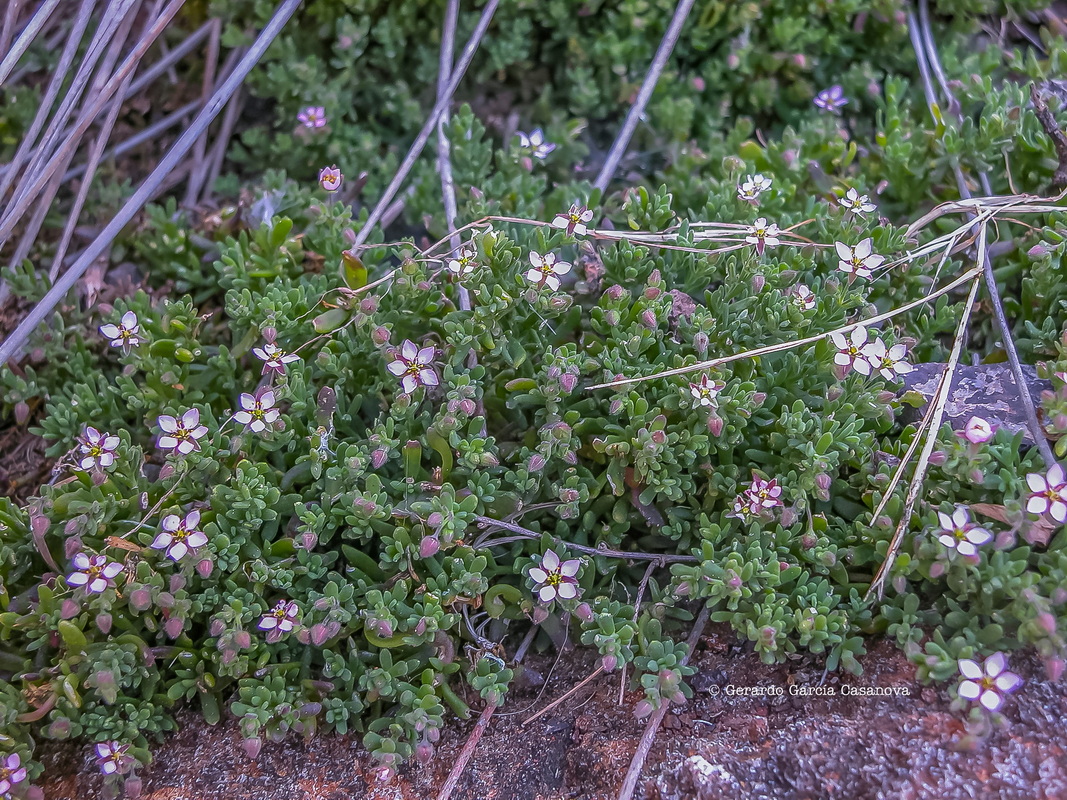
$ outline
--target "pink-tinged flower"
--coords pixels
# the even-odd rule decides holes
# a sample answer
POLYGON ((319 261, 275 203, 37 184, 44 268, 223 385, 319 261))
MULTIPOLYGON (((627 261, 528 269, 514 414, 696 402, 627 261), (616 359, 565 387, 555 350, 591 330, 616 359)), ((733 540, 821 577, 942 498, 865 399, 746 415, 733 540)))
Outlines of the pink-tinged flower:
POLYGON ((783 504, 781 499, 782 487, 778 484, 777 479, 764 479, 753 472, 753 480, 745 493, 751 507, 760 510, 774 508, 783 504))
POLYGON ((132 347, 140 343, 138 318, 133 311, 127 311, 123 315, 118 325, 110 324, 101 325, 99 329, 102 335, 109 339, 112 347, 122 347, 124 352, 128 353, 132 347))
POLYGON ((853 329, 851 336, 848 340, 842 333, 831 333, 831 340, 838 351, 834 357, 834 363, 841 367, 854 369, 861 374, 866 376, 871 374, 871 364, 865 357, 862 351, 867 342, 867 329, 861 326, 853 329))
POLYGON ((437 374, 431 365, 436 349, 432 346, 420 348, 410 340, 405 340, 402 344, 400 352, 396 355, 395 360, 387 365, 388 372, 401 379, 403 394, 411 394, 419 386, 437 386, 440 382, 437 374))
POLYGON ((134 759, 127 755, 130 745, 120 743, 116 741, 109 741, 96 744, 97 760, 98 765, 103 774, 107 775, 126 772, 134 759))
POLYGON ((25 781, 27 774, 26 769, 21 766, 21 760, 18 753, 11 753, 0 759, 0 796, 7 797, 15 785, 25 781))
POLYGON ((262 348, 253 348, 253 353, 265 363, 261 374, 266 374, 273 371, 280 375, 284 375, 286 370, 285 365, 300 360, 300 355, 286 353, 272 341, 267 341, 262 348))
POLYGON ((319 173, 318 178, 321 187, 328 192, 336 192, 341 186, 343 182, 343 174, 335 165, 322 168, 319 173))
POLYGON ((737 186, 737 195, 740 200, 752 203, 756 202, 761 194, 771 188, 772 181, 761 174, 749 175, 737 186))
POLYGON ((450 272, 461 278, 471 274, 477 266, 476 255, 475 250, 469 247, 463 247, 460 251, 458 257, 448 261, 447 267, 450 272))
POLYGON ((587 224, 592 220, 594 213, 583 205, 573 204, 568 212, 557 213, 551 224, 554 228, 565 230, 568 235, 584 235, 588 232, 587 224))
POLYGON ((866 194, 860 195, 855 188, 850 188, 843 197, 838 200, 839 205, 846 210, 856 215, 858 215, 876 210, 876 205, 872 202, 866 194))
POLYGON ((316 129, 325 126, 327 121, 324 109, 323 107, 308 106, 297 115, 298 121, 307 128, 312 129, 316 129))
POLYGON ((526 278, 536 285, 544 285, 553 291, 558 290, 561 284, 559 276, 566 274, 571 270, 571 264, 567 262, 557 261, 555 255, 551 253, 542 255, 532 251, 529 256, 532 267, 526 272, 526 278))
POLYGON ((277 631, 283 633, 291 632, 297 623, 300 610, 299 605, 294 601, 280 600, 272 610, 262 616, 258 624, 259 629, 267 631, 277 631))
POLYGON ((199 424, 200 420, 200 414, 198 409, 193 408, 186 411, 178 418, 168 415, 161 415, 157 420, 157 424, 163 433, 159 437, 157 444, 161 449, 170 450, 176 450, 179 454, 186 455, 200 448, 197 441, 208 433, 208 427, 199 424))
POLYGON ((725 383, 721 381, 713 381, 709 379, 707 375, 702 375, 699 383, 690 383, 689 386, 690 391, 698 406, 706 406, 710 407, 715 405, 715 398, 725 387, 725 383))
POLYGON ((987 657, 981 665, 970 659, 959 659, 958 664, 959 671, 964 679, 958 687, 958 696, 971 701, 977 701, 989 711, 997 711, 1003 704, 1006 695, 1018 689, 1023 683, 1023 679, 1018 675, 1007 670, 1007 660, 1004 654, 999 652, 987 657))
POLYGON ((81 468, 87 470, 97 466, 104 468, 110 467, 115 462, 115 452, 120 443, 119 437, 104 433, 91 426, 86 426, 83 433, 83 440, 79 448, 81 455, 79 464, 81 468))
POLYGON ((801 310, 806 311, 813 309, 816 304, 816 298, 814 294, 808 286, 804 284, 799 284, 791 291, 793 301, 801 310))
POLYGON ((834 85, 819 92, 812 101, 819 108, 835 114, 839 114, 841 108, 849 102, 848 98, 844 96, 841 85, 834 85))
POLYGON ((197 529, 201 515, 198 510, 192 510, 183 518, 175 514, 167 515, 161 522, 161 531, 151 544, 152 548, 166 551, 167 556, 176 561, 180 561, 188 552, 195 552, 200 547, 208 543, 208 538, 205 534, 197 529))
POLYGON ((991 440, 995 433, 996 427, 990 424, 986 419, 976 416, 972 416, 967 422, 963 430, 960 435, 972 444, 979 444, 987 442, 991 440))
POLYGON ((865 278, 870 278, 873 270, 882 264, 886 260, 883 256, 873 253, 873 245, 872 240, 869 236, 854 247, 849 246, 841 242, 835 242, 835 248, 840 259, 838 269, 843 272, 865 278))
POLYGON ((240 395, 239 402, 242 410, 238 411, 234 416, 235 421, 246 426, 254 433, 260 433, 277 420, 280 415, 280 411, 274 407, 275 393, 270 389, 259 392, 255 395, 244 393, 240 395))
POLYGON ((1031 473, 1027 475, 1026 480, 1031 492, 1027 501, 1026 510, 1031 513, 1040 515, 1046 514, 1058 523, 1064 523, 1067 519, 1067 481, 1064 470, 1060 464, 1056 464, 1044 475, 1037 473, 1031 473))
POLYGON ((567 600, 574 599, 578 595, 577 581, 575 577, 580 568, 580 561, 576 559, 561 561, 558 555, 553 551, 549 550, 543 556, 539 567, 531 567, 529 574, 536 584, 539 598, 543 603, 549 603, 558 598, 567 600))
POLYGON ((520 131, 516 134, 519 138, 521 148, 528 151, 535 159, 544 160, 556 147, 556 145, 545 140, 543 132, 541 128, 537 128, 527 134, 520 131))
POLYGON ((73 558, 74 571, 66 578, 67 585, 84 588, 87 594, 102 593, 111 585, 111 580, 124 570, 123 564, 116 562, 110 562, 105 555, 97 555, 89 556, 84 553, 78 553, 73 558))
POLYGON ((972 520, 968 509, 964 507, 957 507, 951 515, 938 511, 938 517, 941 527, 941 532, 938 538, 939 542, 947 548, 956 550, 960 555, 967 557, 975 557, 979 547, 993 540, 993 534, 972 520))
POLYGON ((736 496, 732 511, 727 514, 727 516, 737 518, 743 522, 747 522, 758 515, 762 511, 758 505, 754 505, 752 500, 747 491, 736 496))
POLYGON ((746 243, 754 245, 758 255, 762 255, 766 246, 775 246, 780 244, 780 228, 775 224, 771 223, 769 224, 765 218, 758 218, 753 225, 748 228, 746 237, 745 239, 746 243))
POLYGON ((910 373, 913 369, 911 365, 902 359, 906 356, 906 347, 902 344, 896 344, 888 349, 881 338, 877 338, 862 349, 862 354, 870 364, 873 370, 879 373, 885 380, 893 380, 899 375, 910 373))

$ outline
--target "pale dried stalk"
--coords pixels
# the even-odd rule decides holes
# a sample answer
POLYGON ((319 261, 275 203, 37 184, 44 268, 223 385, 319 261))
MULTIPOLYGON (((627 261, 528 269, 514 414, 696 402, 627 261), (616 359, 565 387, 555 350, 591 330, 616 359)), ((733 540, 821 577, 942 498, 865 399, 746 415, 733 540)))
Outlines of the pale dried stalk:
MULTIPOLYGON (((8 77, 18 61, 41 30, 51 19, 61 0, 46 0, 27 24, 11 48, 0 62, 0 88, 4 85, 8 77)), ((9 31, 7 24, 8 19, 5 18, 5 31, 9 31)), ((12 19, 19 9, 8 9, 14 13, 12 19)))
POLYGON ((467 764, 470 760, 497 707, 488 703, 481 713, 476 724, 454 764, 452 769, 437 796, 437 800, 450 800, 452 795, 460 780, 467 764))
POLYGON ((190 126, 175 143, 152 172, 97 237, 0 345, 0 364, 4 364, 15 355, 35 328, 47 317, 94 261, 104 253, 118 234, 140 210, 167 176, 184 158, 195 142, 237 89, 248 73, 259 60, 300 4, 300 0, 281 0, 273 16, 234 71, 221 85, 208 105, 199 113, 190 126))
MULTIPOLYGON (((201 91, 201 103, 206 104, 214 91, 219 62, 221 27, 221 20, 217 18, 211 21, 211 29, 204 69, 201 91)), ((207 142, 207 131, 199 138, 194 146, 190 171, 183 203, 187 207, 193 206, 196 202, 203 184, 207 142)), ((223 66, 223 72, 227 72, 227 67, 223 66)), ((228 67, 232 69, 232 64, 228 67)))
MULTIPOLYGON (((439 119, 437 128, 438 148, 438 162, 442 188, 442 195, 447 231, 449 235, 452 254, 457 257, 460 246, 460 238, 455 232, 456 228, 455 223, 458 212, 450 154, 450 144, 446 129, 450 119, 450 114, 447 106, 439 119)), ((442 35, 437 94, 438 100, 444 96, 451 76, 455 33, 458 21, 459 0, 449 0, 446 10, 442 35)), ((471 307, 469 291, 461 282, 458 286, 458 298, 460 310, 469 311, 471 307)))
POLYGON ((594 183, 595 187, 603 194, 606 190, 627 148, 663 70, 671 54, 684 26, 686 20, 694 4, 694 0, 679 0, 671 21, 658 47, 638 94, 594 183))

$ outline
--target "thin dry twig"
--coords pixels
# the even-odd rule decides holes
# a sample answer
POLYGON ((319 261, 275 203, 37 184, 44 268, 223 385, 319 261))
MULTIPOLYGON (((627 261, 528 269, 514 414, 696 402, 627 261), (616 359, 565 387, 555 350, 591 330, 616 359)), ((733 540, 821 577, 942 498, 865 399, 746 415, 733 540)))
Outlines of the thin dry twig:
POLYGON ((356 234, 353 248, 357 248, 365 243, 373 230, 381 220, 419 156, 422 152, 441 115, 447 108, 455 92, 487 30, 501 0, 490 0, 485 6, 476 28, 469 39, 448 83, 445 92, 440 96, 393 178, 372 210, 366 222, 356 234))
POLYGON ((458 785, 468 762, 469 762, 497 707, 489 703, 482 711, 475 726, 466 742, 446 780, 442 786, 437 796, 437 800, 450 800, 452 794, 458 785))
MULTIPOLYGON (((442 196, 447 230, 449 235, 452 254, 457 257, 460 246, 460 238, 455 232, 458 212, 450 153, 450 144, 446 129, 450 119, 450 115, 447 105, 439 120, 437 128, 438 152, 438 165, 442 188, 442 196)), ((451 75, 455 33, 458 22, 459 0, 449 0, 445 13, 440 56, 437 97, 441 98, 445 95, 451 75)), ((471 307, 470 294, 461 281, 458 285, 458 299, 460 310, 469 311, 471 307)))
MULTIPOLYGON (((7 52, 0 64, 0 86, 3 86, 14 67, 44 26, 53 19, 53 15, 61 0, 46 0, 27 24, 12 46, 7 52)), ((17 15, 18 8, 10 9, 17 15)), ((5 30, 7 30, 7 19, 5 19, 5 30)))
POLYGON ((603 194, 614 175, 620 161, 627 148, 663 70, 672 52, 695 0, 679 0, 670 24, 659 45, 637 96, 594 183, 595 187, 603 194))
MULTIPOLYGON (((211 21, 211 27, 201 87, 201 103, 206 104, 214 91, 219 64, 221 28, 221 20, 216 18, 211 21)), ((195 143, 191 157, 192 163, 189 173, 183 204, 188 207, 195 204, 199 196, 205 174, 204 173, 205 160, 207 156, 207 130, 195 143)), ((223 67, 223 75, 232 67, 232 63, 223 67)))
POLYGON ((1067 189, 1067 134, 1062 130, 1048 106, 1047 102, 1035 84, 1030 85, 1030 94, 1035 113, 1043 129, 1052 141, 1057 156, 1058 164, 1049 187, 1054 191, 1067 189))
MULTIPOLYGON (((642 768, 657 732, 669 709, 670 702, 666 698, 652 715, 640 741, 616 800, 630 800, 636 788, 642 768)), ((688 642, 688 651, 681 661, 682 666, 687 664, 698 643, 708 619, 708 607, 704 604, 694 623, 688 642)))
POLYGON ((262 56, 300 4, 300 0, 282 0, 277 7, 275 13, 232 73, 217 90, 210 103, 205 107, 136 191, 74 263, 0 345, 0 364, 4 364, 15 355, 32 332, 51 312, 93 262, 106 251, 116 236, 143 206, 169 174, 183 159, 195 141, 204 131, 262 56))
POLYGON ((553 709, 580 690, 589 683, 604 673, 604 665, 600 665, 588 676, 570 689, 561 696, 522 722, 520 726, 525 727, 553 709))

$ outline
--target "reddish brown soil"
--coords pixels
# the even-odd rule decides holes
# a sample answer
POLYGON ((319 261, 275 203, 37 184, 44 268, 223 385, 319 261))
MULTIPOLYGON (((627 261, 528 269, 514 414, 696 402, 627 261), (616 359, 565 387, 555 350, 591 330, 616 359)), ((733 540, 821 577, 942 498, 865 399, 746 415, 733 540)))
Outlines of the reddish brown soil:
MULTIPOLYGON (((694 699, 668 716, 648 759, 636 797, 648 800, 696 800, 919 799, 991 798, 1037 800, 1067 798, 1067 754, 1062 735, 1067 717, 1067 683, 1049 683, 1036 662, 1016 655, 1012 662, 1028 681, 1006 706, 1007 725, 968 748, 961 714, 950 710, 945 690, 917 684, 912 667, 890 642, 877 643, 864 659, 865 676, 826 676, 837 696, 813 698, 790 696, 788 686, 817 687, 823 672, 813 659, 799 659, 780 666, 765 666, 752 653, 740 653, 729 630, 713 627, 695 655, 694 699), (728 686, 786 686, 782 698, 728 696, 728 686), (910 696, 884 697, 842 696, 844 687, 903 687, 910 696)), ((578 652, 555 670, 540 701, 534 689, 517 690, 493 719, 464 775, 453 800, 614 799, 645 725, 631 714, 639 695, 629 692, 618 706, 619 676, 602 676, 525 728, 523 721, 593 671, 591 654, 578 652)), ((435 760, 428 766, 409 765, 391 784, 374 782, 371 762, 356 737, 322 735, 308 742, 295 737, 281 744, 265 744, 256 763, 244 756, 236 724, 231 720, 212 729, 187 712, 179 717, 183 729, 157 747, 155 763, 144 773, 144 798, 159 800, 433 800, 474 722, 456 723, 445 732, 435 760)), ((45 755, 48 800, 81 800, 100 796, 100 784, 86 746, 48 745, 45 755)), ((532 669, 548 672, 552 662, 531 657, 532 669)))

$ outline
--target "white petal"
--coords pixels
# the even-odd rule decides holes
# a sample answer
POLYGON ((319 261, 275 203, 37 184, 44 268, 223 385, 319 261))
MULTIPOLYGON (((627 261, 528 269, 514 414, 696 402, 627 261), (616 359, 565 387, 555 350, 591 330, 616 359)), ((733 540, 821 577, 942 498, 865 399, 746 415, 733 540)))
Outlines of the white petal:
POLYGON ((74 572, 66 578, 68 585, 77 586, 84 586, 88 581, 88 576, 82 572, 74 572))
POLYGON ((555 599, 556 595, 556 588, 550 585, 545 585, 540 588, 538 592, 539 599, 543 602, 549 602, 555 599))
POLYGON ((575 584, 570 582, 564 581, 558 585, 557 592, 560 597, 564 599, 572 599, 577 596, 577 589, 575 584))
POLYGON ((1043 514, 1049 507, 1049 501, 1043 496, 1036 495, 1030 497, 1025 508, 1029 513, 1038 514, 1043 514))
POLYGON ((122 326, 128 330, 132 330, 138 325, 138 319, 136 315, 133 311, 127 311, 122 315, 121 322, 122 326))
POLYGON ((1007 659, 1003 653, 998 652, 987 658, 984 664, 985 674, 991 677, 995 677, 1004 671, 1007 666, 1007 659))
POLYGON ((173 538, 169 533, 161 532, 154 539, 150 546, 154 549, 167 549, 173 540, 173 538))
POLYGON ((208 537, 203 532, 195 531, 188 536, 186 541, 190 548, 198 548, 204 546, 208 541, 208 537))
POLYGON ((249 412, 245 411, 241 411, 234 414, 234 419, 240 424, 246 425, 252 421, 253 417, 249 412))
POLYGON ((185 524, 187 529, 193 529, 198 525, 201 518, 201 512, 198 510, 192 510, 185 516, 185 524))
POLYGON ((532 268, 526 272, 526 278, 533 283, 540 284, 544 279, 544 273, 538 269, 532 268))
POLYGON ((199 424, 200 416, 199 409, 193 408, 185 412, 182 416, 182 420, 183 426, 187 429, 195 428, 199 424))
POLYGON ((559 279, 553 274, 548 274, 550 275, 545 275, 544 282, 547 287, 552 291, 558 290, 561 284, 559 279))
POLYGON ((1044 476, 1038 473, 1029 473, 1026 477, 1026 481, 1031 491, 1036 492, 1043 492, 1049 487, 1044 476))
POLYGON ((402 343, 401 354, 404 360, 408 362, 411 362, 415 360, 418 353, 418 347, 412 340, 406 340, 402 343))
POLYGON ((162 431, 170 433, 177 430, 177 421, 175 417, 167 415, 162 415, 157 420, 157 424, 162 431))
POLYGON ((958 662, 959 673, 966 678, 977 680, 983 677, 984 673, 980 665, 975 661, 971 659, 960 659, 958 662))
POLYGON ((412 375, 405 375, 402 380, 403 393, 408 394, 413 393, 419 384, 417 379, 412 375))
POLYGON ((435 386, 439 385, 439 380, 435 371, 430 368, 422 368, 419 373, 419 380, 423 385, 430 386, 435 386))
POLYGON ((578 559, 571 559, 560 564, 560 574, 566 577, 574 577, 580 569, 581 563, 578 559))
POLYGON ((431 346, 427 346, 419 350, 415 360, 418 365, 427 365, 432 363, 435 353, 435 347, 431 346))
POLYGON ((560 565, 560 560, 557 554, 553 550, 548 550, 543 556, 541 564, 542 568, 549 572, 553 572, 557 571, 560 565))
POLYGON ((971 700, 977 699, 981 692, 979 684, 970 680, 968 680, 961 683, 958 689, 958 695, 966 699, 971 700))
POLYGON ((73 563, 76 568, 83 570, 87 569, 91 565, 88 556, 84 553, 78 553, 73 558, 73 563))
POLYGON ((256 406, 256 401, 254 396, 247 393, 242 393, 239 398, 239 403, 241 408, 247 410, 253 410, 256 406))
POLYGON ((996 711, 1001 705, 1003 701, 1001 697, 996 691, 991 690, 987 690, 982 692, 980 700, 982 706, 991 711, 996 711))
POLYGON ((86 586, 86 591, 90 593, 101 593, 107 588, 108 584, 104 578, 98 577, 86 586))
POLYGON ((529 571, 530 576, 536 583, 543 584, 548 580, 548 574, 542 569, 538 567, 532 567, 529 571))
POLYGON ((844 262, 848 262, 852 256, 852 248, 841 242, 835 242, 835 249, 840 259, 844 262))
POLYGON ((189 549, 185 542, 177 542, 168 550, 168 556, 177 562, 185 556, 189 549))
POLYGON ((123 571, 123 564, 116 562, 112 562, 107 564, 102 571, 103 576, 109 579, 113 578, 123 571))
POLYGON ((529 252, 529 259, 531 263, 534 267, 538 268, 542 267, 545 263, 545 259, 541 255, 534 251, 529 252))
POLYGON ((387 370, 395 376, 399 376, 405 372, 408 366, 401 360, 397 360, 389 363, 387 366, 387 370))
POLYGON ((1053 485, 1056 486, 1062 485, 1065 481, 1065 474, 1063 466, 1057 463, 1047 473, 1048 482, 1053 485))
POLYGON ((105 337, 111 340, 120 340, 121 332, 117 326, 113 324, 107 324, 100 326, 99 331, 105 337))
POLYGON ((1023 679, 1014 673, 1008 672, 1002 674, 996 678, 995 683, 996 687, 1001 691, 1006 693, 1013 691, 1023 684, 1023 679))

